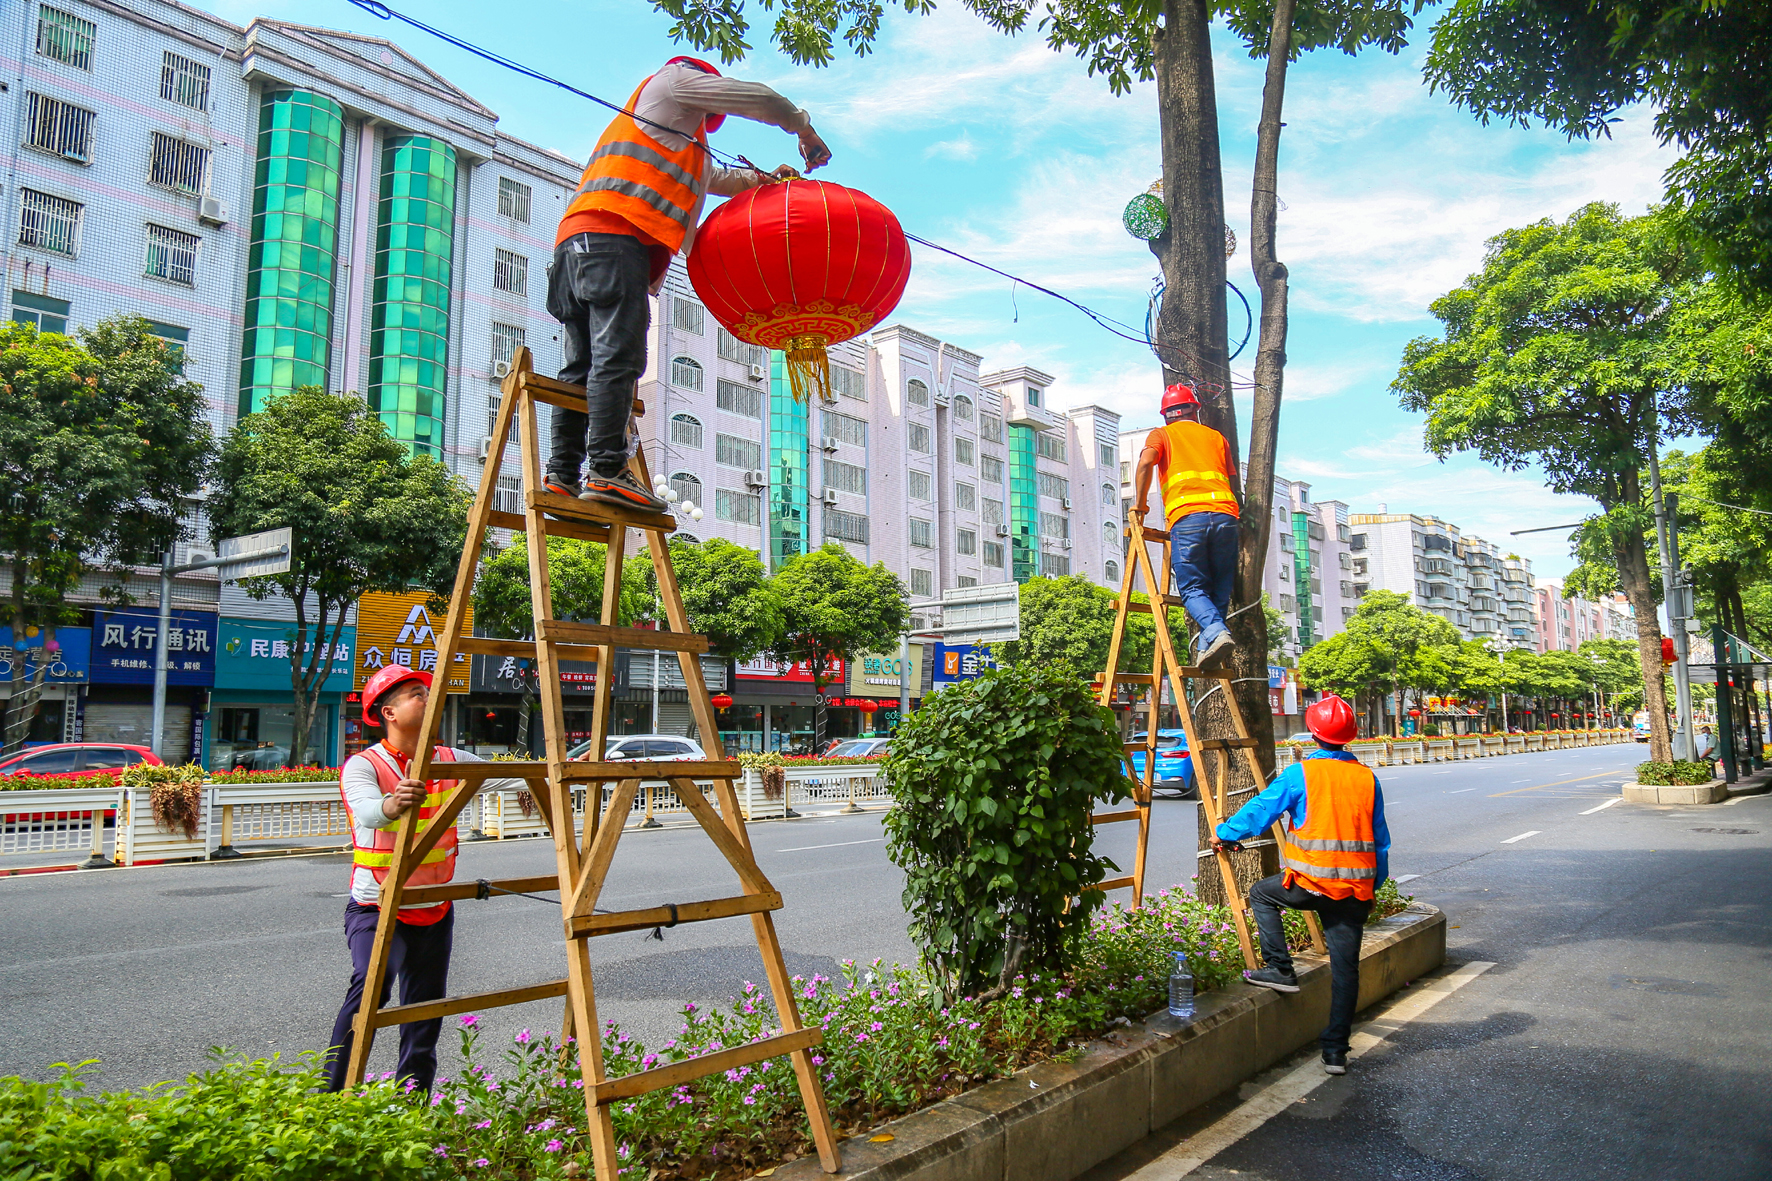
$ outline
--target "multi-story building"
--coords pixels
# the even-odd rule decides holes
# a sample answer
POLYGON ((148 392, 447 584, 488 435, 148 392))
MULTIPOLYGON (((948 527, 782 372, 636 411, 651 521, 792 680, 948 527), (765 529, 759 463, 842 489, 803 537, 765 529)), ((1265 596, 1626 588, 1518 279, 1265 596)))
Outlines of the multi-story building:
POLYGON ((1356 598, 1376 588, 1406 594, 1412 603, 1453 623, 1464 639, 1531 642, 1533 623, 1530 563, 1513 555, 1502 555, 1494 545, 1438 518, 1411 514, 1389 514, 1381 504, 1379 513, 1353 515, 1351 548, 1356 598))
POLYGON ((1637 637, 1634 614, 1625 595, 1613 594, 1596 603, 1577 596, 1564 597, 1564 584, 1558 581, 1544 581, 1535 587, 1536 623, 1533 636, 1535 650, 1541 653, 1552 651, 1577 651, 1586 640, 1617 639, 1634 641, 1637 637))

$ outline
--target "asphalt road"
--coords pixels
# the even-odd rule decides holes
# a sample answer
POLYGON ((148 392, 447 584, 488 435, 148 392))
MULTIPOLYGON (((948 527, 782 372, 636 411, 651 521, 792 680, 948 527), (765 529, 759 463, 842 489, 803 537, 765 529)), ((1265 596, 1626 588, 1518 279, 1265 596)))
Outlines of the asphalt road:
MULTIPOLYGON (((1706 808, 1607 807, 1643 749, 1628 744, 1383 771, 1394 871, 1409 891, 1450 913, 1450 959, 1498 965, 1302 1103, 1210 1162, 1199 1177, 1330 1178, 1763 1177, 1772 1172, 1766 1083, 1772 996, 1764 981, 1772 935, 1772 796, 1706 808)), ((42 1075, 53 1061, 101 1058, 104 1087, 137 1086, 199 1069, 211 1044, 262 1054, 320 1048, 349 972, 341 929, 346 860, 330 856, 0 878, 0 996, 11 1035, 0 1044, 0 1072, 42 1075)), ((791 972, 833 974, 842 958, 910 961, 898 872, 884 857, 878 814, 813 817, 752 827, 760 862, 787 899, 777 919, 791 972)), ((592 941, 601 1013, 648 1041, 671 1037, 683 1001, 719 1002, 762 974, 747 919, 677 927, 660 943, 635 932, 592 941)), ((557 909, 523 898, 458 903, 453 993, 556 978, 562 966, 557 909)), ((605 906, 635 906, 733 893, 734 878, 695 829, 627 833, 608 881, 605 906)), ((1159 799, 1151 855, 1151 887, 1185 880, 1193 868, 1194 803, 1159 799)), ((464 846, 459 876, 503 877, 552 871, 551 846, 533 840, 464 846)), ((490 1038, 559 1026, 557 999, 483 1014, 490 1038)), ((1109 854, 1130 852, 1130 824, 1103 832, 1109 854)), ((391 1037, 376 1047, 377 1069, 392 1067, 391 1037)), ((1103 1181, 1139 1164, 1129 1158, 1099 1173, 1103 1181)), ((444 1041, 445 1074, 458 1067, 452 1039, 444 1041)))

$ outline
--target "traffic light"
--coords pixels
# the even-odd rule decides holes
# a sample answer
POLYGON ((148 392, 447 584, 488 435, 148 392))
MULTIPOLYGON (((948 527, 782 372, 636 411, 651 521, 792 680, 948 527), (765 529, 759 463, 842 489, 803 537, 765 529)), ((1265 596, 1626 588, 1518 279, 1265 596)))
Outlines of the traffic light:
POLYGON ((1664 636, 1661 641, 1661 658, 1664 665, 1671 665, 1677 661, 1673 638, 1664 636))

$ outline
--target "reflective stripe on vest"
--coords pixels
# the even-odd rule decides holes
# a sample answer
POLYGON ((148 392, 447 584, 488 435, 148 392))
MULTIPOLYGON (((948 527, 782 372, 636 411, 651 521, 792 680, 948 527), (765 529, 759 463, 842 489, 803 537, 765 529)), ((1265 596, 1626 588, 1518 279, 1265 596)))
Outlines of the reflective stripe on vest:
POLYGON ((1377 782, 1373 772, 1357 762, 1333 758, 1311 758, 1300 764, 1306 784, 1305 826, 1284 829, 1280 852, 1287 885, 1298 884, 1309 890, 1333 898, 1372 899, 1377 875, 1377 846, 1372 824, 1377 782))
MULTIPOLYGON (((706 162, 705 134, 701 130, 680 150, 673 152, 640 128, 633 118, 623 112, 611 121, 603 134, 562 217, 562 229, 574 213, 595 210, 616 215, 674 252, 682 248, 699 196, 697 191, 706 162)), ((634 93, 626 107, 634 110, 650 77, 634 93)))
MULTIPOLYGON (((455 826, 451 824, 408 879, 406 885, 441 884, 452 880, 458 839, 455 826)), ((392 865, 400 826, 396 825, 374 830, 374 845, 368 846, 353 843, 353 863, 371 870, 378 884, 384 881, 392 865)), ((378 784, 384 795, 390 794, 405 775, 378 745, 362 752, 375 770, 378 784)), ((427 784, 427 793, 420 805, 416 833, 422 835, 446 798, 453 781, 429 780, 427 784)), ((453 762, 455 756, 450 748, 439 746, 434 749, 433 762, 453 762)))
POLYGON ((1171 525, 1182 516, 1192 512, 1206 510, 1224 512, 1236 517, 1238 508, 1228 471, 1229 448, 1222 435, 1216 430, 1195 422, 1179 421, 1160 427, 1164 434, 1168 454, 1161 474, 1166 522, 1171 525))

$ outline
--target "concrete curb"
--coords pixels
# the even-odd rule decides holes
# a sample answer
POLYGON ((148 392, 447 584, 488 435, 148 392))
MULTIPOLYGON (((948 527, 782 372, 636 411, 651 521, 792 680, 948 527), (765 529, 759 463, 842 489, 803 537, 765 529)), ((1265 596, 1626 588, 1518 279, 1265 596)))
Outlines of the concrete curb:
POLYGON ((1720 803, 1728 799, 1730 793, 1723 779, 1714 779, 1708 783, 1697 785, 1648 785, 1637 783, 1625 783, 1622 789, 1623 797, 1626 802, 1655 805, 1704 805, 1720 803))
MULTIPOLYGON (((1328 962, 1308 957, 1298 960, 1301 992, 1288 997, 1241 983, 1199 996, 1194 1020, 1183 1022, 1162 1012, 1095 1042, 1072 1064, 1042 1063, 883 1126, 894 1138, 881 1144, 860 1135, 843 1142, 844 1177, 874 1181, 1067 1181, 1314 1041, 1327 1017, 1330 986, 1328 962)), ((1436 908, 1418 903, 1367 930, 1361 953, 1361 1010, 1445 963, 1446 916, 1436 908)), ((815 1181, 826 1176, 813 1156, 776 1168, 774 1181, 815 1181)))

